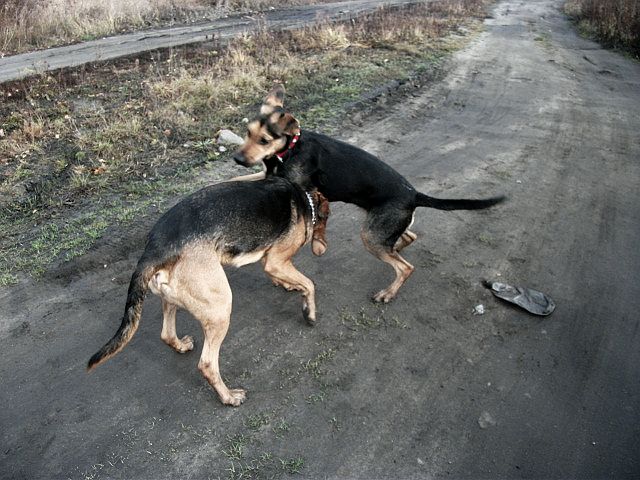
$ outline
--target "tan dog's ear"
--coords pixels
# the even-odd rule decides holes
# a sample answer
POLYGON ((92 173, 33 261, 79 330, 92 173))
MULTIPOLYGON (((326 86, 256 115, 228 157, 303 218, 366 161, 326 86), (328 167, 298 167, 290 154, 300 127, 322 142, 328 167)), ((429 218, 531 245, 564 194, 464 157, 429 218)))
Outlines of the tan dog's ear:
POLYGON ((284 99, 285 91, 284 86, 280 84, 276 84, 265 98, 261 107, 260 113, 264 115, 268 115, 273 112, 277 108, 282 108, 284 103, 284 99))
POLYGON ((275 128, 276 131, 281 135, 287 135, 294 136, 300 133, 300 126, 298 121, 292 114, 288 113, 274 113, 271 117, 271 123, 275 128))

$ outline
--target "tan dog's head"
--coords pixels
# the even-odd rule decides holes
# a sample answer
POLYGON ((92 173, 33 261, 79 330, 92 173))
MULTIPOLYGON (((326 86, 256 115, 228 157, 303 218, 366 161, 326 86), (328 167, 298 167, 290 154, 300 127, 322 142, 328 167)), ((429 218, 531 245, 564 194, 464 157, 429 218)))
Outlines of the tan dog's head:
POLYGON ((276 85, 268 94, 261 107, 259 115, 248 123, 245 142, 234 155, 234 161, 244 166, 252 166, 282 150, 286 146, 288 137, 292 137, 300 133, 300 126, 297 120, 283 109, 284 96, 285 92, 283 85, 276 85))

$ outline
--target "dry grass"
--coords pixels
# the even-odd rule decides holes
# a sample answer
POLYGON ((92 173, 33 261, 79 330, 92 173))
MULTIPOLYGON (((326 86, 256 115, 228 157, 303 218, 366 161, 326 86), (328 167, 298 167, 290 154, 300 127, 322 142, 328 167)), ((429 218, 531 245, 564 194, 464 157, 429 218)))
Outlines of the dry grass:
MULTIPOLYGON (((430 53, 443 48, 440 40, 471 16, 480 15, 486 3, 481 0, 447 0, 400 10, 381 9, 357 22, 347 24, 331 24, 274 34, 266 32, 240 39, 233 44, 214 62, 179 69, 173 74, 147 83, 154 106, 153 118, 164 125, 171 119, 171 130, 179 132, 214 110, 227 126, 238 121, 238 116, 256 102, 256 92, 263 92, 275 81, 289 83, 288 89, 295 98, 297 84, 309 97, 311 92, 319 89, 324 96, 353 87, 367 87, 366 83, 362 85, 342 79, 341 70, 350 65, 349 71, 361 68, 364 76, 374 70, 385 71, 385 57, 428 57, 430 53), (326 79, 334 83, 325 84, 326 79)), ((306 124, 313 123, 314 118, 308 118, 306 124)))
POLYGON ((185 19, 187 12, 196 11, 200 4, 200 0, 108 0, 104 1, 92 0, 7 0, 0 10, 0 52, 5 54, 40 48, 94 38, 173 19, 185 19))
POLYGON ((577 20, 582 30, 586 33, 594 36, 609 46, 625 48, 632 52, 635 56, 640 56, 640 2, 636 0, 569 0, 565 5, 565 11, 577 20))
POLYGON ((145 27, 186 23, 216 18, 228 12, 254 10, 287 4, 318 3, 310 0, 103 0, 2 0, 0 4, 0 56, 92 39, 145 27))

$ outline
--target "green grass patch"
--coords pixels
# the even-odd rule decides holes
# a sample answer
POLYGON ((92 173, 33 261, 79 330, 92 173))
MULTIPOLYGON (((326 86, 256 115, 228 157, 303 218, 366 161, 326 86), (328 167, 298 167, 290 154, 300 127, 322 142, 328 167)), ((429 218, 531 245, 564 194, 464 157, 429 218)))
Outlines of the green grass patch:
POLYGON ((296 474, 301 472, 304 466, 304 459, 301 457, 290 459, 280 459, 280 463, 282 468, 286 473, 291 474, 296 474))
POLYGON ((281 418, 273 427, 272 429, 277 438, 281 438, 285 436, 284 435, 290 431, 290 426, 288 422, 283 418, 281 418))
POLYGON ((251 415, 246 418, 244 422, 245 426, 251 430, 256 431, 260 430, 263 427, 269 424, 271 420, 271 414, 266 412, 262 412, 264 413, 259 413, 251 415))
POLYGON ((0 287, 4 287, 14 285, 18 283, 18 278, 15 274, 4 272, 0 272, 0 287))
POLYGON ((223 449, 222 452, 226 457, 232 460, 241 460, 244 455, 244 450, 249 441, 249 439, 245 435, 242 434, 227 438, 227 445, 226 449, 223 449))
POLYGON ((401 321, 398 317, 394 316, 390 318, 387 317, 383 308, 378 307, 372 312, 369 308, 361 307, 356 313, 347 308, 342 309, 339 316, 341 322, 348 330, 356 332, 384 328, 407 328, 407 325, 401 321))

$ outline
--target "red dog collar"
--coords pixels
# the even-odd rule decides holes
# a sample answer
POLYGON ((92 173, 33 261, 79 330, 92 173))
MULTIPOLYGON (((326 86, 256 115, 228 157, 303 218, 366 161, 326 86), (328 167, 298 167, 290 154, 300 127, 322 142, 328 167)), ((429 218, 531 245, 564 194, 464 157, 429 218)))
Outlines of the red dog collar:
POLYGON ((290 142, 287 148, 286 147, 283 151, 276 153, 275 154, 275 155, 281 163, 283 162, 283 158, 286 153, 290 150, 294 148, 299 139, 301 134, 297 133, 290 142))

